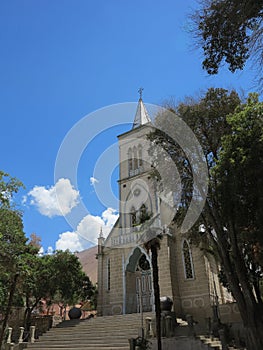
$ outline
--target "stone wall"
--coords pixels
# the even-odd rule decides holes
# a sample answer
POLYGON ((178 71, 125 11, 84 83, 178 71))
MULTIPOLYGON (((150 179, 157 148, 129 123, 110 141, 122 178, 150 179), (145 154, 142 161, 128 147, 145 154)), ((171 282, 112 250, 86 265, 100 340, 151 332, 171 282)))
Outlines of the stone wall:
POLYGON ((231 303, 223 304, 219 305, 219 316, 221 320, 222 323, 227 323, 225 324, 234 323, 242 322, 242 321, 238 308, 237 304, 235 302, 231 303))

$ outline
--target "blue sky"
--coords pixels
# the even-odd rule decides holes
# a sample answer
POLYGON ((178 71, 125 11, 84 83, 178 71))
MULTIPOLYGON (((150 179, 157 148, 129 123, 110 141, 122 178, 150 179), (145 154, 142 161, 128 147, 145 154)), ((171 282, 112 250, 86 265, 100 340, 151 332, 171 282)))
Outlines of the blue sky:
MULTIPOLYGON (((117 141, 116 136, 130 128, 135 112, 139 86, 144 88, 144 102, 158 105, 171 97, 178 101, 189 95, 193 96, 210 87, 234 88, 246 94, 254 89, 253 73, 249 65, 241 72, 232 75, 225 68, 216 76, 210 77, 201 69, 202 52, 194 48, 194 42, 187 30, 189 26, 188 15, 198 4, 193 0, 176 1, 172 0, 157 1, 153 0, 95 0, 1 0, 0 5, 0 47, 1 53, 0 78, 1 151, 0 168, 21 180, 26 186, 15 199, 24 212, 24 225, 27 236, 34 232, 42 238, 43 249, 54 248, 81 250, 94 243, 100 227, 107 233, 117 216, 118 203, 116 198, 109 202, 99 199, 95 187, 109 182, 116 197, 117 191, 117 154, 109 156, 113 159, 114 168, 109 173, 108 166, 99 166, 100 171, 94 178, 94 168, 104 151, 117 141), (61 171, 61 178, 54 178, 54 171, 61 144, 81 120, 87 122, 87 132, 94 130, 94 138, 90 137, 81 154, 76 173, 76 184, 61 171), (110 106, 134 101, 123 109, 123 126, 119 117, 117 125, 110 106), (64 212, 68 214, 67 220, 58 210, 54 189, 59 190, 65 205, 64 212), (76 215, 79 200, 84 204, 85 210, 76 215), (108 130, 102 131, 105 125, 108 130)), ((106 185, 104 193, 110 192, 106 185)))

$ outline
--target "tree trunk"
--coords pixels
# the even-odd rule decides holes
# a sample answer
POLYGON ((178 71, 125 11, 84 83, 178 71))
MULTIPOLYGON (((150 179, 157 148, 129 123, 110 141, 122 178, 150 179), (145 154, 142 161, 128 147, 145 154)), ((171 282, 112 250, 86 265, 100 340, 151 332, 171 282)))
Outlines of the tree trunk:
POLYGON ((155 304, 156 322, 156 328, 157 348, 158 350, 162 350, 161 335, 161 315, 160 296, 159 281, 158 260, 158 251, 156 245, 151 245, 152 260, 153 276, 153 283, 155 300, 155 304))
POLYGON ((40 300, 41 299, 37 299, 34 304, 30 307, 29 298, 27 295, 26 300, 26 308, 24 318, 24 327, 26 331, 29 331, 31 324, 31 318, 33 310, 35 309, 38 304, 40 300))
POLYGON ((231 243, 232 251, 229 250, 229 244, 224 233, 217 224, 214 213, 211 213, 208 207, 209 218, 217 232, 217 241, 211 233, 209 237, 213 240, 220 257, 231 292, 236 301, 246 333, 246 346, 247 350, 263 350, 263 318, 262 303, 257 301, 255 295, 252 291, 248 281, 247 272, 244 263, 232 232, 231 243))
POLYGON ((249 350, 262 350, 263 348, 263 324, 261 321, 261 323, 254 326, 250 325, 247 325, 247 327, 245 327, 246 331, 246 349, 249 350))
POLYGON ((0 335, 0 349, 2 348, 4 340, 4 336, 6 327, 7 326, 9 317, 11 310, 13 299, 14 294, 16 287, 17 282, 19 274, 17 272, 14 277, 14 279, 11 285, 10 291, 9 294, 8 303, 4 318, 0 335))
POLYGON ((251 287, 248 282, 248 278, 244 267, 244 263, 239 254, 236 253, 232 259, 228 249, 225 249, 221 236, 218 241, 220 247, 219 251, 223 264, 226 276, 232 293, 236 301, 246 333, 246 346, 247 350, 263 350, 263 317, 261 303, 257 303, 255 296, 251 289, 251 287))

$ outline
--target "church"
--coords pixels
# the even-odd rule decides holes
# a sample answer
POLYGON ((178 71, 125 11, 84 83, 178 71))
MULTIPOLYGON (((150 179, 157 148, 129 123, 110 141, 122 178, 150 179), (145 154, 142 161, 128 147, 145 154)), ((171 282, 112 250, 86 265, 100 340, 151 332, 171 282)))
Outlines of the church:
POLYGON ((106 239, 101 231, 98 241, 98 252, 97 256, 98 268, 98 302, 97 309, 98 315, 109 315, 135 313, 140 312, 154 311, 154 299, 151 257, 145 248, 145 242, 150 239, 149 234, 162 234, 158 256, 160 296, 170 298, 173 302, 173 310, 178 318, 192 315, 195 320, 203 320, 213 317, 213 305, 218 304, 224 304, 233 300, 219 282, 218 273, 218 266, 212 256, 203 252, 199 247, 191 244, 187 233, 183 234, 176 229, 171 219, 172 215, 169 203, 172 198, 164 198, 159 193, 158 179, 152 175, 152 163, 148 150, 148 141, 147 136, 153 129, 153 124, 140 94, 132 129, 118 136, 119 148, 119 218, 106 239))

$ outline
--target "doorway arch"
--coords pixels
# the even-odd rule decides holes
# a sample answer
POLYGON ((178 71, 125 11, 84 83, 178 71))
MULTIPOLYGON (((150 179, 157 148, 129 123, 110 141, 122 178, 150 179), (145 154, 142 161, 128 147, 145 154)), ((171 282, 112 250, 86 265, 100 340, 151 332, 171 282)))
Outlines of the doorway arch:
POLYGON ((140 312, 140 305, 142 305, 142 312, 152 311, 153 301, 152 271, 151 262, 147 253, 140 247, 134 248, 129 257, 126 266, 125 276, 126 290, 126 298, 125 302, 126 306, 126 313, 135 313, 140 312))

